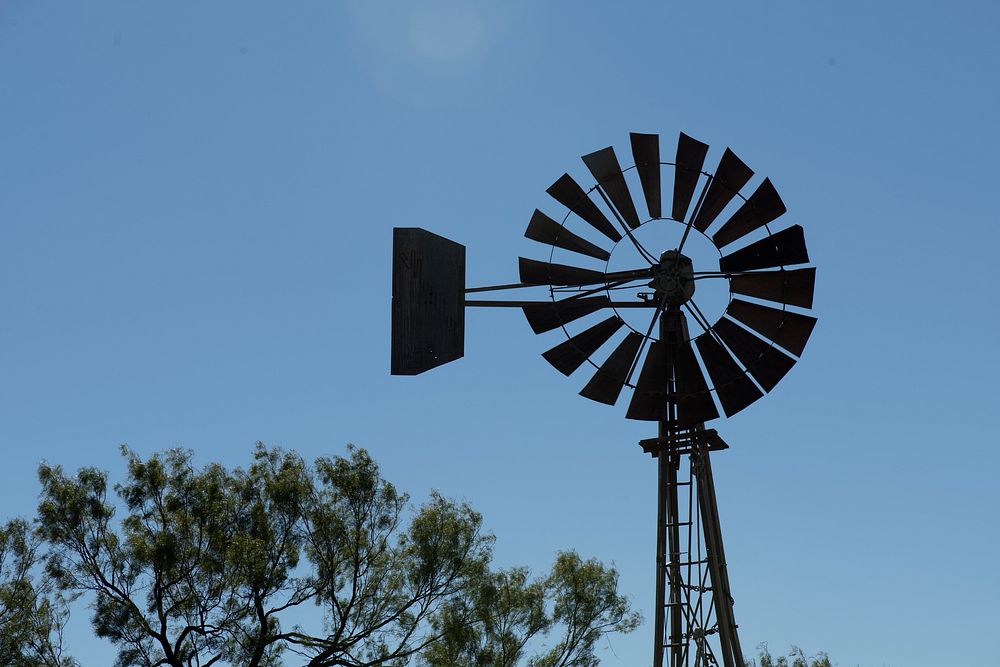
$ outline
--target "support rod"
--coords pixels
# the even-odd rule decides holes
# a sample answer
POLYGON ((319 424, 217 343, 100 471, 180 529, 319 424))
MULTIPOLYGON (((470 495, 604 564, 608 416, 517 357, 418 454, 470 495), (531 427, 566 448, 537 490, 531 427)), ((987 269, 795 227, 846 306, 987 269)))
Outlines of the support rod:
MULTIPOLYGON (((667 493, 666 488, 668 463, 665 456, 661 454, 656 459, 658 468, 657 481, 657 513, 656 568, 654 614, 654 628, 653 667, 662 667, 665 633, 666 566, 666 554, 667 493)), ((661 421, 659 430, 661 438, 665 436, 665 424, 661 421)))
POLYGON ((667 497, 668 533, 668 566, 667 575, 670 586, 669 602, 670 620, 669 644, 670 648, 670 667, 681 667, 682 646, 684 645, 684 621, 685 611, 682 600, 684 593, 682 589, 680 542, 680 512, 678 494, 678 470, 681 458, 675 455, 659 457, 667 463, 669 492, 667 497))
MULTIPOLYGON (((744 667, 734 615, 713 476, 709 455, 719 444, 701 423, 679 428, 676 403, 667 399, 655 446, 648 449, 657 459, 657 521, 653 667, 744 667), (679 481, 679 472, 685 456, 689 458, 686 481, 679 481), (688 484, 689 494, 682 508, 678 488, 688 484), (687 531, 687 551, 682 551, 681 526, 687 531)), ((675 368, 679 349, 690 341, 685 318, 678 306, 671 306, 661 315, 660 339, 670 347, 671 369, 675 368)), ((665 380, 667 396, 681 393, 673 374, 665 380)))
MULTIPOLYGON (((541 305, 551 305, 560 303, 560 301, 545 300, 531 301, 505 301, 483 300, 465 300, 463 304, 467 307, 513 307, 520 308, 528 306, 541 305)), ((618 308, 656 308, 658 304, 652 301, 647 302, 639 301, 635 302, 627 301, 609 301, 607 306, 618 308)))
POLYGON ((733 603, 728 577, 725 555, 711 465, 708 450, 692 454, 692 460, 698 479, 698 500, 701 511, 709 568, 712 580, 713 594, 725 667, 743 667, 744 663, 734 616, 733 603))

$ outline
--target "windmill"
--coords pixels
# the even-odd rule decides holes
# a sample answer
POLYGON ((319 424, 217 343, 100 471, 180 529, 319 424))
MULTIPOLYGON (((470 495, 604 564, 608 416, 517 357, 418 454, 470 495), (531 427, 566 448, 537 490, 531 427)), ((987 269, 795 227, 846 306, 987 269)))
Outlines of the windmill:
POLYGON ((612 146, 582 157, 596 184, 586 190, 567 173, 546 190, 564 214, 561 221, 535 209, 524 236, 548 248, 548 259, 519 258, 519 284, 466 287, 464 246, 418 228, 394 228, 391 373, 411 376, 464 356, 464 313, 468 307, 520 307, 535 334, 550 336, 561 331, 565 338, 541 354, 545 360, 567 377, 588 366, 593 369, 579 394, 603 404, 616 405, 625 389, 631 390, 625 418, 658 422, 657 435, 638 444, 657 461, 656 566, 653 667, 744 666, 727 569, 710 455, 729 446, 707 422, 736 414, 773 389, 801 356, 817 319, 800 311, 811 309, 816 268, 801 266, 809 262, 802 226, 773 224, 787 211, 772 182, 765 178, 746 197, 741 193, 755 174, 730 148, 724 151, 714 172, 704 171, 710 146, 681 133, 673 162, 661 161, 659 135, 631 133, 630 142, 634 165, 623 169, 612 146), (696 301, 712 289, 725 293, 719 317, 710 319, 696 301), (512 290, 535 293, 535 299, 479 300, 478 293, 512 290), (669 215, 664 215, 660 178, 665 174, 673 176, 669 215), (697 243, 718 253, 709 265, 690 251, 697 243), (631 193, 640 189, 648 216, 641 216, 631 193))

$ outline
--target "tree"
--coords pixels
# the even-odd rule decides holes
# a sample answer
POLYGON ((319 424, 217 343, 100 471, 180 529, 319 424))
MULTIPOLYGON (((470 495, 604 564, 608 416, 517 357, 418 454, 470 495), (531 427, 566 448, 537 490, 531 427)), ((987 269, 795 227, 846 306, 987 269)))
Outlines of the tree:
POLYGON ((443 646, 490 646, 508 659, 519 658, 527 640, 557 624, 565 628, 564 640, 533 664, 548 667, 595 664, 593 646, 606 632, 631 630, 638 623, 626 600, 617 594, 617 574, 594 561, 582 561, 574 553, 561 554, 545 582, 529 582, 526 570, 490 571, 493 537, 483 532, 481 516, 467 505, 434 494, 418 507, 382 477, 378 466, 363 449, 349 448, 347 455, 306 462, 297 454, 257 445, 250 467, 230 470, 215 463, 196 469, 191 452, 177 448, 143 459, 124 447, 128 478, 113 487, 119 506, 109 497, 107 473, 88 467, 69 477, 57 465, 38 468, 42 489, 38 512, 39 532, 50 544, 45 568, 59 589, 69 594, 93 594, 91 622, 96 633, 118 647, 118 667, 204 667, 219 664, 271 667, 292 656, 308 667, 404 665, 443 646), (504 596, 505 630, 493 624, 488 597, 504 596), (312 607, 318 607, 322 622, 301 625, 312 607))
POLYGON ((489 574, 480 581, 465 604, 470 605, 455 616, 455 630, 444 634, 444 639, 428 648, 420 661, 428 667, 511 667, 522 664, 532 640, 556 634, 558 638, 553 647, 533 655, 526 662, 533 667, 588 667, 598 664, 594 649, 599 639, 610 632, 630 632, 640 625, 640 616, 631 610, 628 601, 617 593, 617 572, 595 560, 584 561, 574 552, 561 552, 547 578, 532 581, 526 568, 514 568, 489 574))
POLYGON ((76 664, 62 652, 62 632, 68 613, 65 601, 53 593, 49 581, 38 573, 40 541, 23 519, 14 519, 0 527, 0 664, 15 667, 67 667, 76 664))
MULTIPOLYGON (((808 658, 800 647, 792 646, 788 656, 772 657, 766 644, 761 644, 758 648, 759 667, 833 667, 826 653, 820 652, 808 658)), ((758 667, 758 661, 747 661, 747 667, 758 667)))

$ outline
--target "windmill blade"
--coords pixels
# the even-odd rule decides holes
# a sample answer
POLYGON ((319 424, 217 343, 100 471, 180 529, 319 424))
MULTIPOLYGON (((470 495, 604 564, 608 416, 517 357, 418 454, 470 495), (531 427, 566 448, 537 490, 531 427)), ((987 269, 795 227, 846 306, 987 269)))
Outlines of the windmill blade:
POLYGON ((763 392, 753 384, 749 377, 739 366, 727 350, 712 337, 708 332, 696 338, 696 344, 714 385, 720 402, 727 417, 732 416, 763 396, 763 392))
POLYGON ((519 275, 522 283, 534 285, 572 285, 593 284, 603 282, 605 273, 599 271, 566 265, 552 263, 519 257, 519 275))
POLYGON ((760 227, 770 223, 785 213, 787 209, 770 180, 765 178, 751 196, 736 212, 712 237, 714 244, 720 248, 733 242, 760 227))
POLYGON ((641 224, 626 181, 613 147, 607 147, 582 157, 585 164, 608 196, 620 215, 633 230, 641 224))
POLYGON ((726 318, 721 318, 712 328, 746 368, 766 392, 770 392, 795 364, 794 359, 726 318))
POLYGON ((803 227, 795 225, 751 244, 720 259, 720 270, 724 272, 735 272, 806 263, 809 259, 804 237, 803 227))
POLYGON ((730 287, 733 292, 745 295, 806 308, 812 307, 816 268, 805 268, 805 269, 758 272, 733 276, 730 281, 730 287))
POLYGON ((602 248, 573 233, 540 211, 536 209, 533 214, 525 233, 525 237, 546 244, 551 245, 601 260, 606 262, 610 257, 610 253, 602 248))
POLYGON ((639 351, 643 336, 633 331, 629 333, 597 371, 585 387, 581 390, 580 395, 595 401, 610 405, 614 405, 620 393, 633 362, 639 351))
POLYGON ((627 411, 626 418, 638 420, 655 421, 667 419, 668 391, 668 382, 670 377, 669 354, 667 345, 661 341, 655 341, 650 346, 644 362, 627 411))
POLYGON ((668 374, 673 380, 672 392, 668 394, 668 401, 675 406, 674 420, 682 425, 693 426, 718 417, 719 414, 691 345, 685 317, 681 311, 668 311, 662 315, 662 332, 668 356, 668 374))
POLYGON ((677 422, 682 425, 691 426, 717 418, 719 414, 701 369, 698 364, 689 340, 677 347, 677 357, 674 372, 677 391, 672 397, 677 406, 677 422))
POLYGON ((631 146, 634 160, 650 218, 661 218, 661 183, 660 172, 659 139, 658 134, 650 134, 630 133, 631 146))
POLYGON ((672 218, 679 221, 684 221, 692 198, 703 168, 704 162, 709 146, 680 132, 675 162, 675 172, 672 208, 672 218))
POLYGON ((764 337, 774 342, 797 356, 801 355, 817 320, 812 317, 735 299, 727 307, 726 314, 744 324, 764 337))
POLYGON ((610 307, 611 303, 607 296, 564 300, 550 303, 531 304, 522 308, 526 318, 533 331, 537 334, 546 332, 585 316, 605 307, 610 307))
POLYGON ((547 189, 547 193, 557 200, 611 240, 617 243, 621 239, 621 235, 604 214, 576 182, 573 178, 566 173, 547 189))
POLYGON ((570 375, 603 345, 619 330, 624 323, 620 316, 614 315, 605 320, 570 338, 547 351, 542 355, 549 363, 566 376, 570 375))
POLYGON ((753 171, 733 152, 727 147, 722 157, 701 206, 696 213, 693 226, 700 231, 704 232, 753 175, 753 171))

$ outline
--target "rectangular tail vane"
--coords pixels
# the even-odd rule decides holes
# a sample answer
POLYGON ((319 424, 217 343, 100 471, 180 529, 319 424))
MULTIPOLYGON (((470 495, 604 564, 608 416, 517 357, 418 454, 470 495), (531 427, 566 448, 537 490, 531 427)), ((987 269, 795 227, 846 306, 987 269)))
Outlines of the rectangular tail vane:
POLYGON ((391 374, 396 375, 415 375, 463 357, 464 350, 465 246, 419 228, 393 228, 391 332, 391 374))

